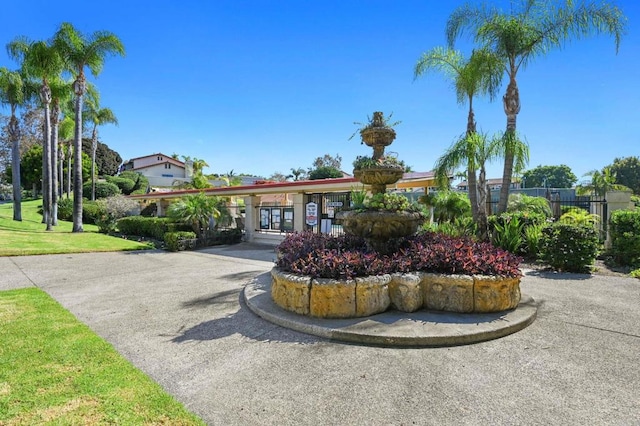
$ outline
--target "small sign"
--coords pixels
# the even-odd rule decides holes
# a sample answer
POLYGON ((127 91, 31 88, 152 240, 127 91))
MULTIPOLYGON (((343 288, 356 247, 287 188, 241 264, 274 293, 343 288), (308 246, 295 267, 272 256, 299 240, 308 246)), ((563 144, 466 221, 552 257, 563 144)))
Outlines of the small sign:
POLYGON ((309 226, 316 226, 318 222, 318 207, 317 203, 311 202, 310 202, 306 204, 305 212, 306 210, 305 217, 305 223, 309 226))
POLYGON ((341 201, 330 201, 326 203, 327 208, 328 207, 341 207, 343 206, 343 202, 341 201))

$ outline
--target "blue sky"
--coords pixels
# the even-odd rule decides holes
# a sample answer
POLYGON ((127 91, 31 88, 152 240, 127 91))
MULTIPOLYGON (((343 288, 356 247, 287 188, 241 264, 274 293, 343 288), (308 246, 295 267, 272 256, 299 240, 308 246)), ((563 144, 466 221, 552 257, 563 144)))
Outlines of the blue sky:
MULTIPOLYGON (((48 39, 65 20, 86 34, 99 30, 113 31, 124 43, 127 56, 110 58, 98 78, 93 80, 101 94, 101 106, 113 109, 120 125, 100 127, 100 139, 126 159, 159 152, 203 158, 210 166, 205 173, 241 172, 267 176, 275 172, 289 173, 291 168, 308 168, 317 156, 340 154, 346 172, 357 155, 370 155, 370 149, 350 137, 371 112, 380 110, 403 122, 396 127, 397 139, 387 150, 395 152, 416 171, 428 171, 466 127, 466 106, 458 105, 450 83, 435 73, 414 81, 413 69, 422 52, 445 44, 444 29, 449 14, 464 1, 393 1, 213 0, 156 1, 138 0, 101 2, 34 0, 4 4, 0 43, 5 43, 22 34, 32 39, 48 39)), ((517 128, 531 146, 530 166, 568 164, 578 177, 611 163, 615 157, 640 156, 639 139, 640 129, 638 68, 640 60, 640 4, 635 0, 617 0, 629 20, 627 33, 616 56, 613 38, 604 35, 576 41, 539 59, 518 73, 522 105, 517 128)), ((501 101, 476 100, 475 109, 479 128, 490 135, 504 130, 506 121, 501 101)), ((502 161, 489 165, 489 177, 501 177, 502 161)), ((16 67, 0 50, 0 66, 16 67)), ((493 4, 508 6, 508 1, 493 0, 493 4)))

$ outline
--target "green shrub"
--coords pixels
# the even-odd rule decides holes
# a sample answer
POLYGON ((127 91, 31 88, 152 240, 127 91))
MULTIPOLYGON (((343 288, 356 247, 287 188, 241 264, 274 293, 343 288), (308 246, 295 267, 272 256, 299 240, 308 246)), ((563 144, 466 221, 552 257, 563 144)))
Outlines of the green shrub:
MULTIPOLYGON (((98 199, 110 197, 121 193, 120 189, 114 183, 102 181, 98 181, 95 185, 95 198, 98 199)), ((91 198, 92 188, 91 182, 83 184, 83 196, 86 198, 91 198)))
POLYGON ((524 224, 522 224, 516 215, 505 220, 496 221, 491 232, 491 240, 494 245, 512 253, 517 254, 523 244, 523 240, 524 224))
POLYGON ((590 226, 567 224, 558 222, 549 225, 542 230, 542 238, 540 242, 540 259, 554 269, 559 271, 574 272, 590 272, 590 267, 593 263, 598 253, 600 246, 596 230, 590 226))
POLYGON ((543 234, 542 232, 546 224, 536 224, 528 227, 524 228, 524 247, 526 256, 531 259, 535 259, 539 252, 540 246, 540 242, 542 238, 543 234))
POLYGON ((166 218, 147 217, 139 216, 130 216, 118 220, 117 224, 117 228, 122 234, 153 238, 159 240, 163 240, 165 233, 170 232, 173 224, 170 219, 166 218))
POLYGON ((620 210, 612 212, 611 216, 609 229, 611 240, 611 248, 608 253, 617 264, 620 265, 636 267, 640 266, 640 210, 635 210, 631 211, 627 210, 620 210))
POLYGON ((509 196, 507 208, 507 212, 511 213, 516 212, 526 212, 545 216, 550 218, 552 214, 549 202, 546 198, 529 196, 525 194, 514 193, 509 196))
POLYGON ((631 271, 630 274, 631 277, 634 278, 640 279, 640 268, 631 271))
POLYGON ((135 189, 136 181, 132 179, 119 176, 107 176, 105 178, 107 182, 115 184, 120 190, 122 194, 129 195, 135 189))
POLYGON ((72 221, 73 217, 73 198, 62 198, 58 200, 58 219, 66 221, 72 221))
POLYGON ((242 237, 242 231, 236 228, 227 229, 217 230, 213 231, 206 241, 207 245, 219 245, 236 244, 240 242, 242 237))
POLYGON ((101 216, 107 213, 105 204, 95 201, 83 200, 83 223, 92 224, 96 224, 100 220, 101 216))
POLYGON ((196 234, 191 231, 183 231, 179 232, 169 232, 164 235, 164 240, 166 244, 168 250, 173 251, 180 251, 195 248, 196 244, 196 234))

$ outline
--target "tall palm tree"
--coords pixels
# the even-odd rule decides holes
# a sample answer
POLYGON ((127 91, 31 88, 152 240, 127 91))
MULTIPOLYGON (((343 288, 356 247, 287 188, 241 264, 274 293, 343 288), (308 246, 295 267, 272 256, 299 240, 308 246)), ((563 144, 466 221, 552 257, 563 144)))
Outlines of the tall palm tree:
POLYGON ((621 10, 614 5, 604 2, 576 2, 572 0, 565 0, 562 5, 555 5, 543 0, 523 0, 518 2, 511 2, 512 9, 508 12, 484 5, 479 6, 466 4, 456 9, 450 16, 446 26, 446 33, 448 45, 453 48, 457 40, 467 29, 481 46, 489 47, 505 60, 505 69, 509 82, 503 98, 503 107, 507 118, 503 177, 498 212, 505 212, 513 173, 516 124, 516 119, 520 109, 520 98, 516 79, 519 69, 525 67, 534 59, 545 54, 555 48, 561 48, 570 40, 601 33, 613 34, 617 52, 622 35, 625 33, 626 19, 621 10))
POLYGON ((475 162, 476 154, 475 138, 467 138, 476 133, 476 124, 473 107, 473 100, 476 95, 488 95, 492 101, 497 95, 501 83, 503 64, 500 58, 492 52, 486 49, 475 50, 469 59, 465 60, 460 52, 445 48, 437 47, 423 54, 415 66, 414 77, 419 77, 432 70, 440 71, 452 81, 454 85, 458 102, 462 104, 468 101, 469 107, 467 121, 466 137, 462 139, 470 143, 462 144, 467 147, 466 155, 467 177, 469 197, 474 221, 478 222, 478 199, 476 173, 479 165, 475 162))
POLYGON ((23 79, 20 73, 15 71, 11 71, 4 67, 0 67, 0 104, 5 105, 9 105, 11 113, 8 128, 9 138, 12 144, 12 174, 13 196, 13 220, 18 221, 22 221, 21 210, 21 198, 20 165, 20 129, 19 122, 16 116, 17 108, 23 105, 25 101, 25 93, 23 79))
POLYGON ((65 115, 59 125, 58 132, 58 136, 60 143, 59 157, 60 163, 60 184, 65 193, 67 200, 70 196, 71 190, 71 181, 72 177, 71 174, 73 150, 73 142, 75 123, 70 115, 65 115), (65 158, 67 165, 67 171, 66 188, 64 184, 64 169, 63 165, 65 158))
POLYGON ((95 169, 96 156, 98 137, 98 126, 108 124, 113 124, 118 125, 118 121, 117 118, 112 110, 108 108, 101 108, 99 105, 99 99, 96 97, 86 103, 87 109, 87 118, 93 125, 91 138, 92 142, 91 149, 91 179, 92 187, 91 200, 95 201, 95 180, 96 182, 95 169))
POLYGON ((86 37, 69 23, 63 23, 54 36, 54 43, 59 50, 65 62, 65 66, 75 79, 73 85, 75 97, 74 166, 74 183, 73 232, 83 232, 82 215, 82 122, 83 99, 87 85, 85 71, 86 66, 95 77, 102 71, 106 57, 113 55, 125 55, 124 46, 117 36, 112 33, 104 31, 98 31, 86 37))
POLYGON ((59 52, 51 44, 44 41, 32 41, 25 37, 18 37, 7 45, 9 56, 19 61, 25 75, 37 79, 40 85, 38 94, 44 113, 43 146, 43 221, 46 225, 46 230, 52 230, 53 204, 53 180, 54 160, 52 156, 51 129, 51 105, 52 97, 50 81, 58 77, 62 71, 62 62, 59 52))
POLYGON ((72 90, 71 83, 60 78, 54 78, 50 83, 52 96, 51 117, 51 143, 52 171, 51 177, 52 181, 52 224, 57 226, 58 200, 62 197, 63 161, 62 148, 59 140, 61 132, 60 126, 64 105, 66 105, 71 98, 72 94, 72 90))

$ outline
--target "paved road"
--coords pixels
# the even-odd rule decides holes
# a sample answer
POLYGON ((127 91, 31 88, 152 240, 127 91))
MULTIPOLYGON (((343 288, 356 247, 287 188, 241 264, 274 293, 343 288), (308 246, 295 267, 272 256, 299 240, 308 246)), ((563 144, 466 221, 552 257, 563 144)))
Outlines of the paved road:
POLYGON ((136 252, 0 258, 0 290, 32 286, 40 287, 113 345, 123 355, 211 425, 515 425, 632 425, 640 423, 640 281, 634 279, 555 274, 529 275, 523 278, 522 289, 540 304, 537 321, 522 331, 500 339, 468 346, 422 349, 394 349, 338 343, 284 329, 262 320, 249 311, 240 297, 243 286, 272 267, 273 250, 243 244, 194 252, 136 252))

